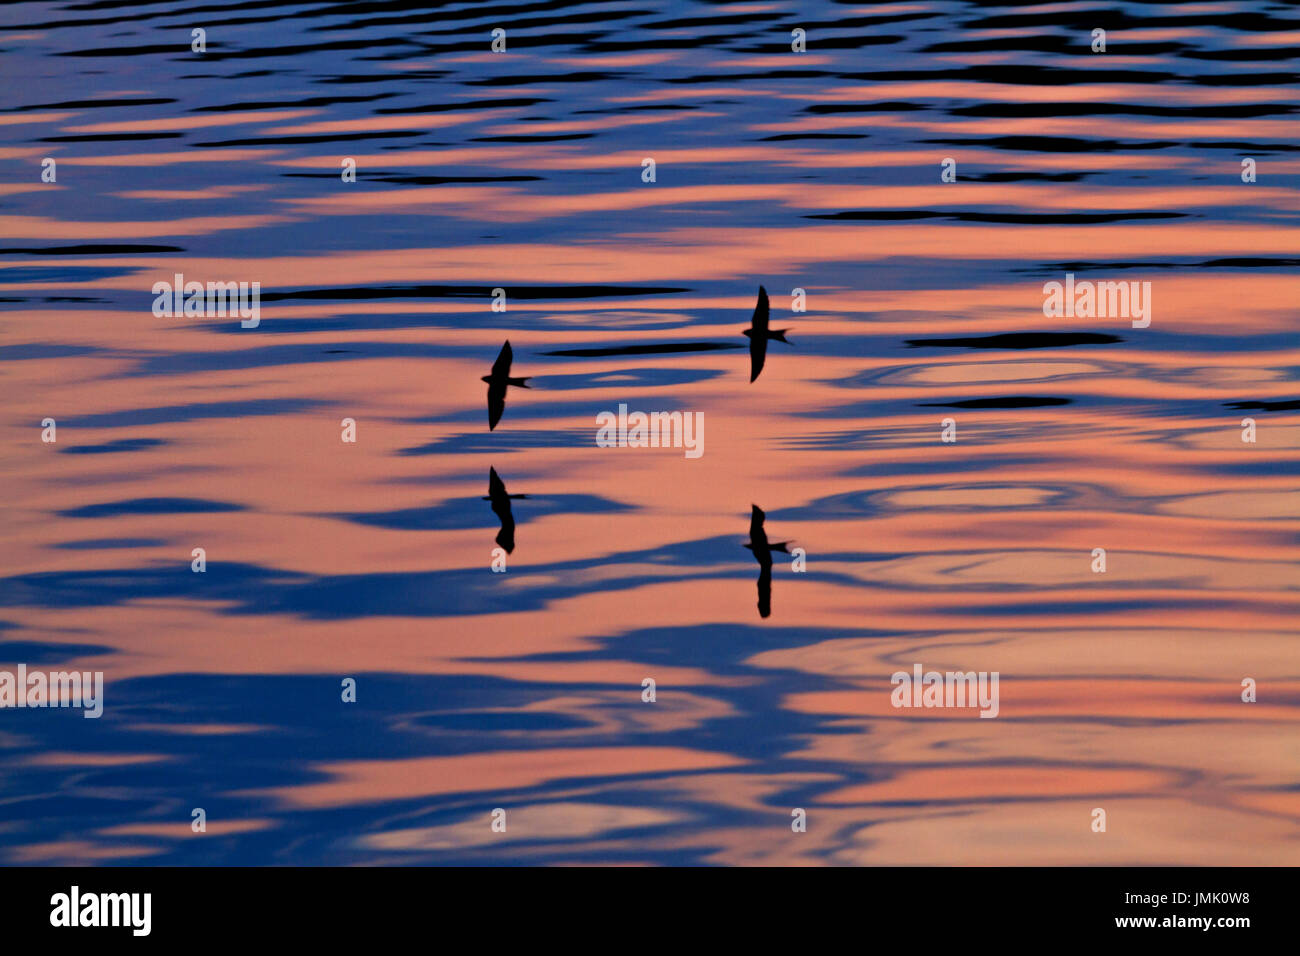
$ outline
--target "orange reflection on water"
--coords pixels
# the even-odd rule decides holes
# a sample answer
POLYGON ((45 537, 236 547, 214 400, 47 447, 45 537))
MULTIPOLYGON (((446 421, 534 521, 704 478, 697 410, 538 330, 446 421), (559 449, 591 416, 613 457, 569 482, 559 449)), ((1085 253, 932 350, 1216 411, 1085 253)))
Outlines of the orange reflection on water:
MULTIPOLYGON (((5 129, 106 134, 193 132, 198 139, 0 146, 31 180, 0 187, 13 254, 0 267, 4 313, 5 655, 46 654, 63 668, 106 672, 104 739, 80 738, 82 719, 5 727, 0 746, 13 754, 0 799, 54 802, 93 793, 110 807, 93 827, 0 825, 5 862, 139 862, 180 852, 189 823, 171 807, 191 768, 222 768, 202 784, 251 810, 210 824, 214 838, 263 841, 291 860, 304 817, 350 862, 874 863, 1294 863, 1300 686, 1295 667, 1300 421, 1294 408, 1296 257, 1296 160, 1261 152, 1259 183, 1241 183, 1237 144, 1293 141, 1296 123, 1268 112, 1295 99, 1289 85, 1075 82, 1067 102, 1130 105, 1137 115, 1029 116, 954 112, 954 104, 1053 105, 1061 87, 952 78, 860 83, 862 50, 815 49, 791 66, 783 34, 766 47, 696 53, 639 48, 592 54, 543 47, 366 62, 378 106, 256 108, 252 91, 142 116, 134 110, 6 113, 5 129), (1000 672, 999 715, 892 707, 890 675, 919 663, 927 670, 1000 672), (622 405, 704 414, 704 453, 595 446, 596 414, 622 405), (151 286, 180 272, 189 280, 261 282, 261 326, 241 331, 234 317, 153 317, 151 286), (1127 316, 1044 317, 1044 282, 1076 279, 1151 282, 1152 326, 1138 330, 1127 316), (769 289, 774 327, 792 330, 751 385, 745 328, 760 282, 769 289), (507 337, 531 389, 511 391, 502 423, 488 431, 483 376, 507 337), (760 565, 746 546, 755 504, 770 538, 805 550, 806 570, 775 552, 768 619, 759 616, 760 565), (505 573, 489 570, 501 523, 487 500, 489 468, 508 485, 516 527, 505 573), (356 140, 199 148, 207 129, 247 125, 239 137, 356 136, 356 140), (1089 148, 1033 151, 1003 137, 1077 137, 1089 148), (582 84, 542 81, 557 70, 627 72, 582 84), (1097 145, 1096 140, 1179 141, 1158 151, 1097 145), (56 185, 38 182, 47 152, 67 166, 56 185), (808 85, 766 75, 799 68, 828 74, 808 85), (488 812, 508 808, 509 836, 490 831, 488 812), (959 160, 959 183, 938 182, 943 157, 959 160), (341 156, 357 160, 359 182, 338 182, 341 156), (338 697, 345 676, 360 685, 355 711, 338 697), (895 102, 922 109, 807 112, 895 102), (1104 838, 1088 827, 1095 806, 1111 815, 1104 838), (792 808, 809 810, 809 832, 790 832, 792 808), (58 419, 58 442, 38 441, 45 417, 58 419), (639 181, 645 156, 658 162, 658 183, 639 181), (1184 116, 1142 115, 1144 104, 1188 110, 1184 116), (436 95, 418 72, 449 70, 436 95), (510 307, 493 313, 488 290, 501 287, 510 307), (206 549, 207 571, 189 571, 194 547, 206 549), (342 419, 356 421, 358 442, 341 442, 342 419), (110 247, 164 241, 177 251, 110 247)), ((1022 63, 1011 49, 944 56, 943 63, 1022 63)), ((854 8, 854 16, 936 12, 918 4, 854 8)), ((1160 60, 1107 55, 1107 69, 1160 60)))

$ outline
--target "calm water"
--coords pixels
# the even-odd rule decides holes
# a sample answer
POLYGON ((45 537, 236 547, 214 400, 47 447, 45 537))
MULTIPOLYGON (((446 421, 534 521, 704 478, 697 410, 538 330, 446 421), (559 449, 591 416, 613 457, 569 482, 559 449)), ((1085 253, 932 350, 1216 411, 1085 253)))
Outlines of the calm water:
POLYGON ((1292 864, 1300 862, 1300 666, 1297 662, 1300 230, 1300 13, 1291 4, 661 3, 341 4, 89 2, 0 6, 0 422, 4 436, 0 668, 103 670, 105 714, 90 721, 74 710, 0 710, 0 860, 10 863, 1292 864), (1000 715, 890 707, 891 673, 925 669, 1000 672, 1000 715), (152 285, 173 277, 262 283, 261 321, 152 315, 152 285), (704 413, 704 451, 595 447, 597 413, 629 409, 704 413), (1151 282, 1151 319, 1043 317, 1043 283, 1077 279, 1151 282), (768 618, 758 615, 751 506, 765 510, 767 537, 806 549, 805 573, 776 553, 768 618), (792 329, 751 386, 744 336, 760 282, 772 295, 772 327, 792 329), (482 381, 506 337, 532 390, 511 389, 501 425, 489 432, 482 381), (515 546, 503 575, 489 570, 499 524, 487 500, 490 467, 514 495, 515 546), (190 52, 192 28, 206 29, 207 54, 190 52), (1089 51, 1095 27, 1108 30, 1105 55, 1089 51), (807 30, 808 52, 790 52, 793 28, 807 30), (507 28, 507 52, 489 52, 496 26, 507 28), (507 833, 491 832, 492 809, 507 809, 507 833), (794 807, 808 811, 807 833, 790 831, 794 807), (1256 159, 1258 182, 1242 183, 1242 158, 1256 159))

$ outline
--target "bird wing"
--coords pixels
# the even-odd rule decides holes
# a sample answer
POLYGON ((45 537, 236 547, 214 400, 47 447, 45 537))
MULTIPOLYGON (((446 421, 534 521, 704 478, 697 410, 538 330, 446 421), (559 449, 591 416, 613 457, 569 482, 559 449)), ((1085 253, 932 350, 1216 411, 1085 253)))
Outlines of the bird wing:
POLYGON ((508 554, 513 552, 515 544, 515 524, 509 499, 505 498, 502 502, 503 506, 499 511, 494 502, 493 509, 501 520, 501 528, 495 539, 497 544, 505 550, 508 554))
POLYGON ((765 334, 756 330, 751 334, 749 347, 751 362, 751 384, 755 381, 764 367, 767 344, 767 338, 765 334))
POLYGON ((494 467, 490 467, 489 486, 489 496, 494 501, 499 497, 507 497, 507 492, 503 482, 495 471, 494 467))
POLYGON ((751 513, 750 541, 755 557, 762 563, 771 563, 770 548, 764 526, 765 514, 759 507, 753 504, 751 513))
POLYGON ((768 296, 763 286, 760 286, 759 294, 752 319, 752 327, 756 330, 766 331, 769 326, 769 303, 768 296))
POLYGON ((501 420, 504 410, 506 385, 502 382, 499 386, 495 384, 489 384, 487 397, 490 429, 494 429, 496 424, 501 420))
POLYGON ((504 378, 508 377, 513 358, 512 348, 508 340, 506 340, 497 358, 492 367, 492 378, 504 378))

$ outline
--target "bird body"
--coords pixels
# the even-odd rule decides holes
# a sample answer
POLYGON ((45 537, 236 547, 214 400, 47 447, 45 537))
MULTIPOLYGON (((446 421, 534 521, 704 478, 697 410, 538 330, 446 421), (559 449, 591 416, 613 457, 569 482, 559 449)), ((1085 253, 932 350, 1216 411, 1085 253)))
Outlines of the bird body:
POLYGON ((749 349, 751 360, 751 383, 755 381, 764 367, 768 340, 776 340, 790 345, 784 334, 790 329, 770 330, 769 301, 765 288, 760 285, 758 300, 751 321, 751 328, 743 330, 743 334, 750 339, 749 349))
POLYGON ((504 483, 493 467, 490 467, 489 484, 489 495, 482 498, 491 503, 491 508, 501 522, 501 528, 496 537, 496 543, 508 553, 513 553, 514 543, 515 523, 510 502, 514 499, 524 499, 528 497, 522 494, 512 495, 508 494, 504 483))
POLYGON ((512 347, 507 339, 492 367, 491 374, 480 378, 489 385, 487 393, 490 430, 493 430, 503 415, 507 387, 512 386, 530 388, 526 383, 529 377, 511 377, 510 373, 513 357, 512 347))
POLYGON ((764 528, 765 514, 757 505, 752 505, 750 532, 750 542, 743 546, 751 550, 760 567, 760 575, 758 581, 758 608, 763 619, 769 617, 771 612, 771 578, 773 563, 772 555, 774 551, 789 553, 787 549, 788 541, 773 543, 769 542, 764 528))

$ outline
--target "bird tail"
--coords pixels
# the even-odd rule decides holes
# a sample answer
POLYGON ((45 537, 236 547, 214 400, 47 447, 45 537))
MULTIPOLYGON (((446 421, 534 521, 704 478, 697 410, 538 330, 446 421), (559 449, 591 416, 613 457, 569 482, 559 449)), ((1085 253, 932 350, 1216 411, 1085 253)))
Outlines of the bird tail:
POLYGON ((513 378, 508 378, 507 381, 508 385, 516 386, 526 388, 531 388, 526 383, 532 376, 527 377, 513 378))
POLYGON ((788 329, 770 330, 767 337, 770 339, 780 341, 787 344, 791 344, 785 337, 785 333, 791 330, 788 329))

